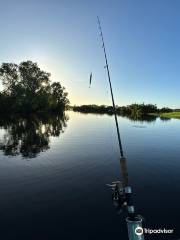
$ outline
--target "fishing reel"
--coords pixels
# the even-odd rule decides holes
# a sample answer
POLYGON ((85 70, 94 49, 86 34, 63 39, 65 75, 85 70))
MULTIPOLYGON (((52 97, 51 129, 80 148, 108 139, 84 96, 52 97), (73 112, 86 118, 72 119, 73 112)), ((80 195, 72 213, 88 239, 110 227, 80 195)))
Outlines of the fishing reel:
POLYGON ((113 181, 112 184, 107 184, 107 186, 111 187, 112 193, 112 198, 113 204, 115 207, 118 214, 122 213, 124 207, 127 206, 127 201, 126 197, 125 190, 121 181, 113 181))
POLYGON ((135 214, 134 207, 132 200, 132 196, 131 188, 129 187, 124 187, 122 182, 120 181, 113 181, 112 184, 107 184, 107 186, 111 187, 112 193, 112 200, 118 214, 120 214, 124 211, 126 211, 128 214, 129 219, 133 221, 139 219, 141 219, 141 221, 145 222, 145 220, 143 216, 135 214))

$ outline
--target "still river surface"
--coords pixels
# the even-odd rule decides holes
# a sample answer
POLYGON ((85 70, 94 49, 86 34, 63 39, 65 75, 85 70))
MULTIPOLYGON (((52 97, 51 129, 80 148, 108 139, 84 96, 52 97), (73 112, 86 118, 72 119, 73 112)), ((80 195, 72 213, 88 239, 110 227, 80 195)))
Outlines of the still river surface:
MULTIPOLYGON (((106 184, 121 178, 117 140, 113 116, 77 113, 69 111, 65 116, 39 119, 35 116, 27 119, 0 119, 0 126, 0 239, 5 240, 25 239, 38 240, 70 239, 87 240, 119 239, 128 240, 125 218, 125 213, 118 214, 116 209, 112 202, 112 193, 106 184)), ((135 121, 122 117, 118 117, 123 145, 127 161, 129 180, 133 190, 133 194, 136 211, 144 217, 144 227, 155 229, 174 229, 174 234, 145 235, 145 239, 160 239, 175 240, 180 239, 180 120, 172 119, 168 121, 157 118, 150 121, 135 121)))

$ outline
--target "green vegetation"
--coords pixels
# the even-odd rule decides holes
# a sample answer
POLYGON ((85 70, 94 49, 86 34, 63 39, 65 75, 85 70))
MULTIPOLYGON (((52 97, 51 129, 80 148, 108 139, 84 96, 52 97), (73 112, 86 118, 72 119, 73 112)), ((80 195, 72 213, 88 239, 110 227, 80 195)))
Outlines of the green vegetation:
MULTIPOLYGON (((171 112, 172 110, 168 108, 166 108, 158 109, 156 105, 150 104, 135 104, 137 103, 126 106, 120 106, 122 107, 116 106, 116 108, 117 114, 121 115, 126 116, 140 117, 148 115, 150 113, 158 114, 161 112, 171 112)), ((103 105, 97 106, 99 105, 84 105, 80 106, 76 106, 72 107, 74 111, 76 111, 88 113, 102 113, 113 114, 113 110, 112 106, 107 106, 103 105)))
POLYGON ((73 110, 74 111, 86 113, 98 113, 102 114, 106 113, 109 114, 113 114, 113 110, 112 106, 107 106, 103 105, 97 106, 99 105, 82 105, 80 106, 75 106, 71 107, 73 110))
MULTIPOLYGON (((153 121, 158 117, 165 121, 171 118, 176 118, 180 119, 180 112, 178 109, 173 111, 172 109, 165 107, 158 109, 156 105, 150 104, 135 104, 137 103, 126 106, 116 106, 116 110, 117 114, 123 116, 127 117, 132 120, 136 120, 140 121, 143 120, 149 121, 153 121)), ((114 113, 113 108, 112 106, 107 106, 103 105, 97 106, 99 105, 83 105, 79 106, 74 106, 70 108, 74 111, 77 111, 85 113, 91 113, 108 114, 112 115, 114 113)))
POLYGON ((180 119, 180 112, 171 112, 167 113, 162 113, 161 112, 160 117, 167 118, 175 118, 180 119))
POLYGON ((43 71, 38 67, 37 63, 33 63, 32 61, 27 61, 19 63, 19 65, 12 63, 3 63, 0 68, 0 79, 4 88, 4 90, 0 92, 0 113, 23 113, 46 112, 62 112, 66 108, 69 103, 65 89, 59 82, 55 82, 51 83, 50 78, 50 73, 43 71))

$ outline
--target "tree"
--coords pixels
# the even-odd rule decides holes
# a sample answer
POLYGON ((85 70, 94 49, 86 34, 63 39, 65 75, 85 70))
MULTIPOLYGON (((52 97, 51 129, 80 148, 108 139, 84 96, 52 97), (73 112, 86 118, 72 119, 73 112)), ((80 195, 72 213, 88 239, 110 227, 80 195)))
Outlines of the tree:
MULTIPOLYGON (((60 82, 55 82, 51 84, 50 78, 50 74, 40 69, 37 64, 31 61, 23 61, 19 65, 11 63, 3 63, 0 68, 0 78, 4 87, 4 91, 1 93, 0 100, 4 100, 2 103, 8 107, 9 111, 16 112, 25 112, 48 111, 57 111, 64 110, 69 103, 68 96, 67 92, 65 92, 65 88, 61 86, 60 82)), ((1 105, 0 110, 2 111, 1 105)))
POLYGON ((32 61, 28 61, 20 63, 19 67, 20 81, 25 90, 33 94, 37 92, 42 88, 50 84, 50 73, 43 71, 38 67, 37 63, 33 63, 32 61))
POLYGON ((18 66, 17 64, 9 63, 3 63, 0 69, 0 77, 2 81, 2 83, 5 88, 6 89, 4 89, 7 94, 12 94, 13 90, 18 83, 19 81, 19 77, 18 66))
POLYGON ((62 85, 58 82, 53 82, 55 83, 52 83, 51 87, 52 95, 53 105, 56 109, 58 106, 64 108, 69 104, 69 100, 67 98, 68 93, 66 91, 65 93, 65 88, 61 86, 62 85))

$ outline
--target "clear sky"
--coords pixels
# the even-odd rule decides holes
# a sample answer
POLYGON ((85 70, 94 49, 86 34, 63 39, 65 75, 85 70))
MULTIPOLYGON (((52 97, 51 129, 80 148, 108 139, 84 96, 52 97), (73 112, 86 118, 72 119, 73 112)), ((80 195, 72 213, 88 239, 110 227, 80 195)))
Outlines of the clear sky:
POLYGON ((106 73, 104 66, 104 59, 99 36, 96 17, 99 14, 102 24, 109 63, 116 104, 121 105, 129 104, 135 102, 155 103, 160 107, 164 106, 175 107, 180 107, 180 13, 180 0, 174 0, 98 0, 12 0, 0 1, 0 63, 5 62, 13 62, 18 63, 24 60, 30 60, 38 62, 41 68, 51 73, 51 77, 52 81, 60 81, 66 88, 69 93, 69 97, 72 105, 77 104, 111 104, 106 73), (89 77, 91 70, 93 74, 91 89, 89 87, 89 77))

